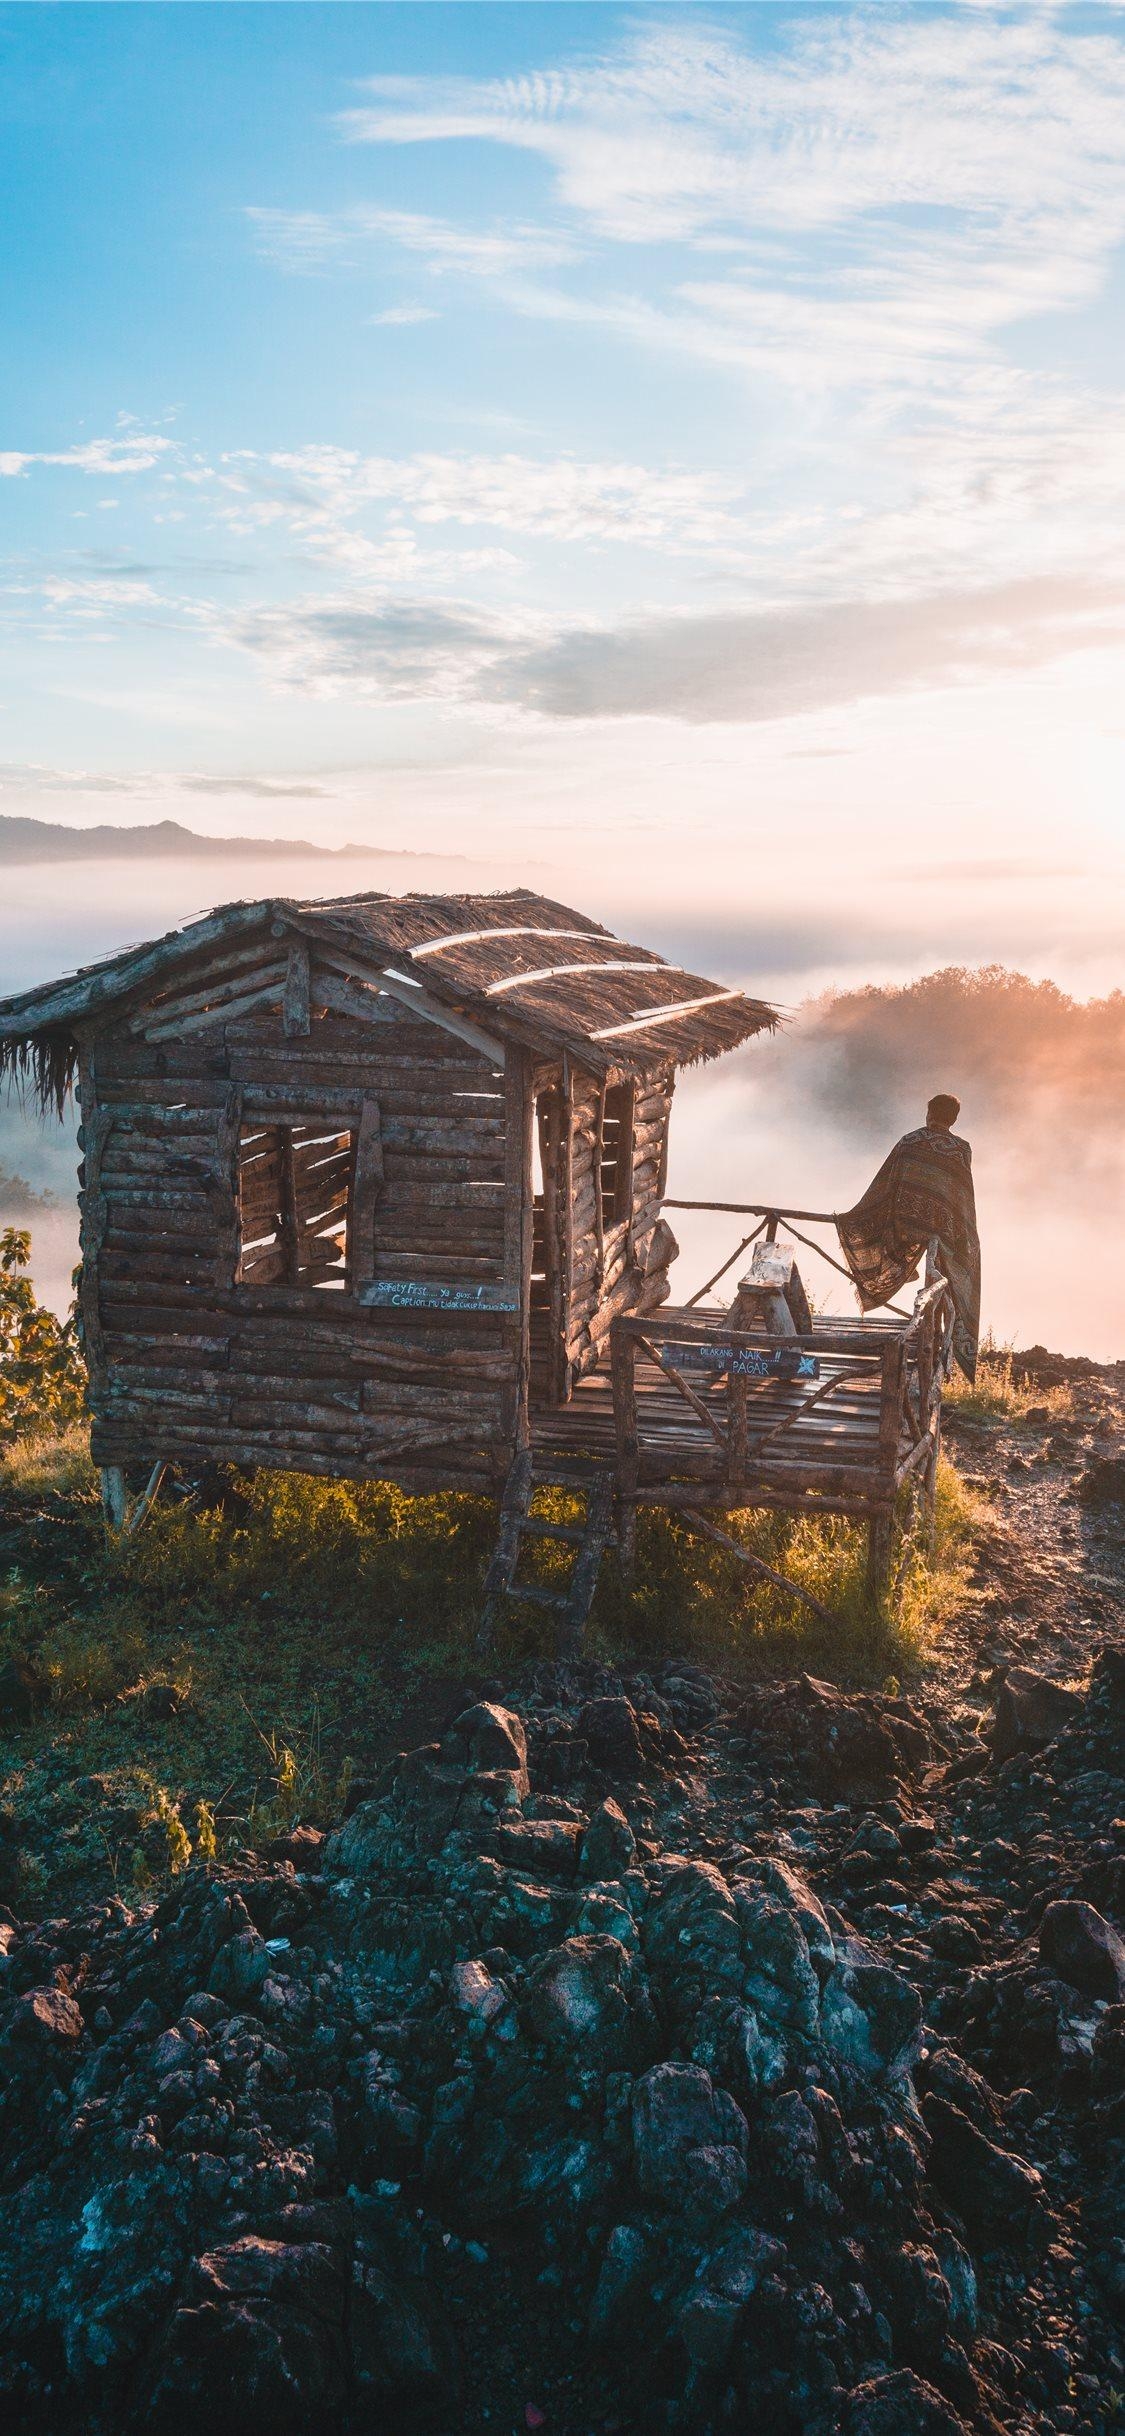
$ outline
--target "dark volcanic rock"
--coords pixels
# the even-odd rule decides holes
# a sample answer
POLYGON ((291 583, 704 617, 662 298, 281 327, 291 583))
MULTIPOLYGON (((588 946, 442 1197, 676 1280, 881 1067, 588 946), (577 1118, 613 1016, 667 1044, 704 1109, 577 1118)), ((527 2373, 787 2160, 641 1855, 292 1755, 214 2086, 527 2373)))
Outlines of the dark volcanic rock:
POLYGON ((1044 1749, 1082 1711, 1082 1695, 1029 1668, 1017 1667, 1010 1669, 999 1691, 991 1738, 994 1759, 1003 1762, 1023 1750, 1044 1749))
POLYGON ((1048 1905, 1039 1928, 1039 1950, 1045 1962, 1069 1984, 1094 1997, 1116 2003, 1125 1998, 1125 1941, 1091 1905, 1079 1900, 1058 1900, 1048 1905))
POLYGON ((747 2123, 735 2101, 723 2090, 716 2091, 706 2070, 665 2062, 654 2067, 636 2086, 631 2104, 635 2170, 642 2195, 671 2209, 687 2209, 704 2216, 723 2214, 735 2205, 746 2187, 747 2123))
POLYGON ((1049 2226, 1042 2180, 1035 2170, 988 2139, 959 2108, 933 2092, 923 2102, 923 2115, 932 2142, 928 2170, 965 2222, 991 2242, 1016 2240, 1028 2242, 1049 2240, 1049 2226))
POLYGON ((469 1771, 508 1770, 515 1775, 517 1792, 522 1799, 529 1790, 527 1741, 523 1723, 517 1713, 494 1702, 482 1702, 463 1712, 442 1737, 441 1756, 469 1771))
POLYGON ((11 2023, 11 2035, 17 2040, 30 2042, 47 2049, 60 2046, 69 2047, 81 2038, 84 2026, 80 2009, 64 1991, 53 1987, 37 1987, 18 1998, 11 2023))
POLYGON ((343 2319, 348 2285, 339 2259, 324 2244, 291 2244, 246 2235, 226 2247, 202 2254, 193 2264, 154 2365, 148 2423, 190 2436, 201 2426, 238 2436, 295 2436, 312 2425, 330 2431, 341 2426, 347 2394, 347 2357, 343 2319))
POLYGON ((905 1701, 848 1693, 807 1674, 782 1687, 754 1691, 745 1701, 736 1721, 742 1730, 774 1733, 783 1749, 787 1744, 798 1756, 816 1789, 825 1796, 884 1792, 900 1779, 909 1781, 934 1760, 941 1749, 931 1725, 905 1701))
POLYGON ((1084 1503, 1092 1506, 1111 1505, 1125 1505, 1125 1453, 1091 1455, 1079 1483, 1077 1494, 1084 1503))
POLYGON ((623 1696, 604 1696, 587 1702, 581 1711, 577 1723, 578 1734, 585 1744, 594 1766, 627 1777, 637 1776, 642 1770, 643 1756, 636 1716, 631 1703, 623 1696))
MULTIPOLYGON (((541 1668, 525 1720, 496 1697, 466 1708, 436 1741, 387 1762, 347 1821, 320 1845, 295 1833, 266 1860, 185 1872, 157 1902, 113 1900, 72 1919, 15 1923, 0 1984, 0 2413, 18 2436, 113 2436, 149 2425, 350 2435, 517 2426, 530 2399, 562 2436, 607 2424, 704 2436, 752 2428, 767 2436, 991 2436, 1004 2417, 1029 2433, 1047 2391, 1051 2296, 1034 2295, 1016 2364, 988 2337, 1064 2222, 1025 2156, 1067 2069, 1109 2157, 1122 2095, 1125 2007, 1095 2008, 1066 1981, 976 1881, 986 1843, 1015 1882, 1014 1807, 1046 1821, 1048 1776, 1077 1735, 1079 1820, 1104 1809, 1117 1697, 1110 1663, 1060 1743, 955 1799, 992 1801, 992 1817, 960 1833, 928 1780, 935 1816, 910 1820, 900 1787, 954 1747, 906 1703, 803 1681, 748 1697, 734 1731, 693 1669, 620 1679, 595 1666, 541 1668), (824 1891, 843 1886, 872 1928, 864 1937, 824 1891)), ((1105 2278, 1124 2273, 1107 2202, 1098 2238, 1105 2278)), ((1035 1829, 1040 1903, 1058 1866, 1056 1841, 1035 1829)), ((1082 1828, 1107 1886, 1119 1845, 1082 1828)))
POLYGON ((852 2390, 836 2423, 835 2436, 964 2436, 965 2423, 940 2393, 910 2370, 900 2370, 864 2382, 852 2390))
POLYGON ((618 1878, 631 1866, 635 1856, 635 1838, 623 1811, 612 1798, 607 1798, 593 1814, 582 1840, 580 1867, 583 1878, 597 1881, 618 1878))

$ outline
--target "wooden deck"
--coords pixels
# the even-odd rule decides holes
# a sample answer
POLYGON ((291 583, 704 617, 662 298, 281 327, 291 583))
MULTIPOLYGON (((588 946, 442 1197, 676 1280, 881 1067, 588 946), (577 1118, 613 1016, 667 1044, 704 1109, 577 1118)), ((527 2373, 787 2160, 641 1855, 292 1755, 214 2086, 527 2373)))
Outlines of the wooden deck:
POLYGON ((786 1343, 791 1355, 805 1358, 811 1376, 739 1376, 716 1368, 726 1349, 769 1361, 780 1349, 757 1329, 732 1333, 727 1315, 666 1307, 653 1317, 616 1323, 612 1354, 579 1383, 566 1406, 550 1406, 542 1370, 532 1361, 531 1436, 536 1455, 578 1476, 593 1463, 613 1465, 620 1495, 631 1503, 800 1507, 865 1515, 888 1510, 903 1479, 917 1468, 929 1482, 936 1454, 940 1407, 940 1352, 945 1289, 940 1281, 910 1320, 884 1314, 834 1320, 786 1343))

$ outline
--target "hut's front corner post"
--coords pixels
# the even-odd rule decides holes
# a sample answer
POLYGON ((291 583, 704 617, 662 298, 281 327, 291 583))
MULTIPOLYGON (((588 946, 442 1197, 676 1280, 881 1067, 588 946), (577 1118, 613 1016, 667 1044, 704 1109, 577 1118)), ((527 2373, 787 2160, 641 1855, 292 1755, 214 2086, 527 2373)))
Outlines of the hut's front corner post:
POLYGON ((100 1470, 101 1497, 104 1521, 108 1537, 113 1538, 123 1532, 128 1508, 128 1499, 124 1470, 118 1466, 103 1466, 100 1470))
POLYGON ((639 1443, 635 1370, 637 1351, 636 1339, 623 1321, 614 1321, 611 1331, 611 1365, 616 1447, 617 1534, 619 1567, 623 1583, 632 1586, 636 1565, 636 1505, 639 1480, 639 1443))

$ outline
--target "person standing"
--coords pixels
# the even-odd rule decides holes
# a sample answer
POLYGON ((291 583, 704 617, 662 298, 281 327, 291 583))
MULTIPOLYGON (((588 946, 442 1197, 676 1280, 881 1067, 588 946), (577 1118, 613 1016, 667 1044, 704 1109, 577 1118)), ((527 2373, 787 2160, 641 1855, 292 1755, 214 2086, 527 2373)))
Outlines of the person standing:
POLYGON ((864 1311, 885 1303, 913 1275, 928 1244, 936 1238, 938 1264, 950 1287, 954 1306, 953 1354, 970 1382, 975 1376, 980 1314, 980 1258, 970 1144, 951 1130, 960 1112, 959 1100, 942 1092, 929 1099, 925 1125, 904 1135, 895 1145, 859 1202, 835 1221, 842 1250, 864 1311))

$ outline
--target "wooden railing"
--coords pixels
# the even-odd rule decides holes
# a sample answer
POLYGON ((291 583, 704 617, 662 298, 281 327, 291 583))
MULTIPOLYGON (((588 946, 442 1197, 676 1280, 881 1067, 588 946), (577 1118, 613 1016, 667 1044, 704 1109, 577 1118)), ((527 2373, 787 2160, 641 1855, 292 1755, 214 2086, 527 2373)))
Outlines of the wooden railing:
MULTIPOLYGON (((854 1282, 847 1267, 813 1238, 805 1235, 795 1221, 836 1227, 836 1214, 774 1205, 754 1205, 692 1199, 665 1199, 663 1208, 757 1217, 760 1223, 743 1238, 714 1274, 689 1299, 689 1306, 697 1305, 727 1273, 741 1255, 762 1237, 768 1242, 776 1241, 779 1225, 784 1225, 787 1233, 811 1250, 850 1283, 854 1282)), ((904 1315, 896 1304, 883 1306, 904 1315)))
POLYGON ((757 1506, 865 1515, 871 1529, 869 1573, 877 1583, 889 1552, 891 1515, 899 1488, 909 1479, 932 1506, 940 1432, 941 1388, 948 1364, 953 1309, 946 1280, 936 1273, 919 1292, 914 1313, 819 1322, 797 1336, 771 1339, 762 1328, 732 1328, 725 1313, 704 1314, 691 1305, 643 1318, 624 1316, 613 1323, 611 1350, 620 1539, 628 1563, 637 1505, 678 1503, 687 1508, 757 1506), (646 1395, 638 1395, 638 1363, 652 1364, 698 1423, 698 1444, 689 1457, 671 1443, 664 1461, 659 1420, 645 1430, 646 1395), (816 1426, 820 1412, 841 1422, 831 1441, 816 1426), (703 1372, 698 1391, 685 1372, 703 1372), (846 1405, 832 1414, 832 1399, 842 1396, 846 1405))

